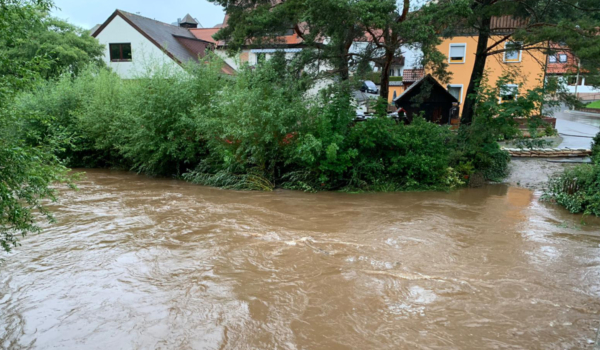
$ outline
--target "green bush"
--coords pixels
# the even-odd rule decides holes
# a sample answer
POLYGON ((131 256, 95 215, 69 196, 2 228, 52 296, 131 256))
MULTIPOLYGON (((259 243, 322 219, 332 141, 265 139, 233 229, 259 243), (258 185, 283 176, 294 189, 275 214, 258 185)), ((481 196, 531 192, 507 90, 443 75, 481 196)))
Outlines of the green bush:
MULTIPOLYGON (((311 77, 295 69, 294 62, 286 62, 284 55, 275 55, 271 60, 254 69, 243 67, 235 77, 222 76, 218 60, 212 59, 205 64, 188 67, 184 73, 156 67, 134 80, 123 80, 106 69, 96 68, 85 70, 78 77, 67 76, 41 85, 33 91, 21 95, 16 106, 20 111, 41 115, 45 121, 28 125, 38 135, 66 135, 74 141, 57 154, 73 166, 96 167, 100 166, 121 167, 153 175, 179 176, 196 183, 235 189, 270 190, 276 187, 305 190, 388 191, 426 189, 446 189, 462 185, 461 171, 467 167, 451 168, 452 146, 456 144, 456 136, 446 128, 416 117, 411 125, 398 124, 385 113, 385 100, 377 103, 378 117, 355 123, 356 110, 352 103, 351 83, 342 83, 315 96, 307 93, 311 77)), ((496 161, 492 154, 488 162, 496 161)))
POLYGON ((600 131, 594 138, 592 144, 592 158, 596 163, 600 163, 600 131))
POLYGON ((600 216, 600 162, 593 165, 587 164, 580 165, 574 168, 565 170, 564 172, 550 179, 542 199, 554 202, 563 206, 572 213, 583 213, 587 215, 591 215, 600 216))

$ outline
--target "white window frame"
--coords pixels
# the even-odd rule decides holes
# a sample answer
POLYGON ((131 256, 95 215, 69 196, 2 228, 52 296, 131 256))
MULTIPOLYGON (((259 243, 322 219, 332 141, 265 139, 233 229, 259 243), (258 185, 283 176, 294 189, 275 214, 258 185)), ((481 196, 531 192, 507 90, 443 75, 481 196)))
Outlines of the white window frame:
POLYGON ((559 54, 557 60, 560 63, 567 63, 568 61, 568 55, 565 53, 561 53, 563 54, 559 54), (565 57, 565 60, 564 61, 560 58, 565 57))
MULTIPOLYGON (((507 51, 504 52, 504 63, 520 63, 522 60, 522 49, 518 51, 518 60, 513 60, 507 61, 506 57, 507 51)), ((509 43, 516 43, 522 46, 522 43, 520 42, 505 42, 504 48, 506 50, 509 43)))
POLYGON ((449 84, 447 85, 447 89, 449 92, 449 88, 453 87, 454 88, 460 87, 459 103, 462 104, 463 97, 464 85, 465 84, 449 84))
MULTIPOLYGON (((515 84, 506 84, 499 88, 501 89, 504 87, 509 87, 514 88, 515 93, 514 96, 514 100, 515 102, 518 97, 519 89, 519 85, 515 84)), ((502 98, 502 89, 499 94, 499 103, 503 103, 504 102, 502 98)))
POLYGON ((558 57, 555 55, 550 55, 549 58, 549 63, 558 63, 558 57))
POLYGON ((467 48, 467 43, 450 43, 449 46, 448 59, 448 63, 451 64, 463 64, 466 62, 467 48), (457 61, 453 62, 451 58, 451 53, 452 47, 464 47, 464 53, 462 62, 457 61))

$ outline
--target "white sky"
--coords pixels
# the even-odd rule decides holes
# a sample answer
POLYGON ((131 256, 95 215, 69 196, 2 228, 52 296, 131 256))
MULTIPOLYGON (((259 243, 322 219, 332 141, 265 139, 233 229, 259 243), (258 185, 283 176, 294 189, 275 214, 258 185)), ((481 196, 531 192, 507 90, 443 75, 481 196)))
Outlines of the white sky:
POLYGON ((54 0, 56 8, 52 11, 52 15, 67 20, 71 23, 86 29, 90 29, 97 24, 101 24, 117 9, 124 10, 133 13, 138 13, 143 16, 151 18, 167 23, 171 23, 176 22, 178 18, 182 18, 188 13, 197 18, 203 27, 208 28, 212 27, 217 24, 222 23, 224 16, 223 8, 210 3, 206 0, 176 0, 172 1, 164 0, 54 0))

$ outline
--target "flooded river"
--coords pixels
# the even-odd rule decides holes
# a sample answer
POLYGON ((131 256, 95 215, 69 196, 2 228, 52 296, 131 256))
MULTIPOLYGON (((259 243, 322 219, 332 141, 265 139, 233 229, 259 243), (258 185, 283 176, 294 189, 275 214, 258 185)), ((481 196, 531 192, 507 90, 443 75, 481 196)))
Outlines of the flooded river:
POLYGON ((592 349, 600 321, 600 222, 571 215, 556 206, 538 203, 537 192, 502 185, 444 193, 349 194, 278 191, 271 193, 225 191, 164 179, 154 179, 129 173, 92 170, 79 185, 80 192, 66 192, 53 207, 58 223, 46 225, 43 234, 28 236, 0 268, 0 349, 517 349, 592 349))

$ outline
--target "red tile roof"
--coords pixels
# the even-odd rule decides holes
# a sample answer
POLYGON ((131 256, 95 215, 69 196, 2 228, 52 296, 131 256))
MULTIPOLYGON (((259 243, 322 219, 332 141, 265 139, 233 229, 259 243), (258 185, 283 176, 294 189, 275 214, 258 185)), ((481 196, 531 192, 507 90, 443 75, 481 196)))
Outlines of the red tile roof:
POLYGON ((201 40, 207 41, 212 43, 217 44, 217 41, 211 37, 215 34, 221 29, 219 28, 200 28, 198 29, 190 29, 190 32, 197 38, 201 40))

